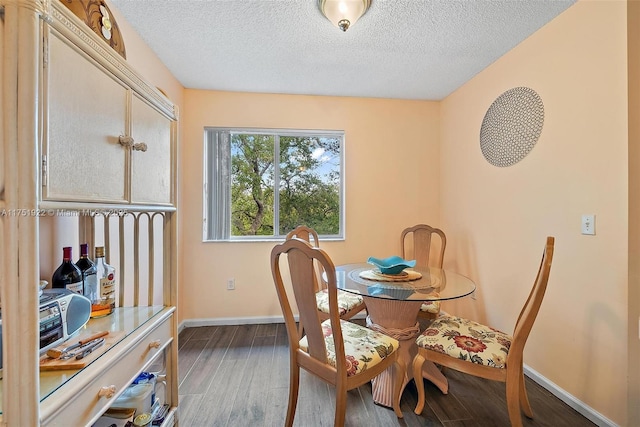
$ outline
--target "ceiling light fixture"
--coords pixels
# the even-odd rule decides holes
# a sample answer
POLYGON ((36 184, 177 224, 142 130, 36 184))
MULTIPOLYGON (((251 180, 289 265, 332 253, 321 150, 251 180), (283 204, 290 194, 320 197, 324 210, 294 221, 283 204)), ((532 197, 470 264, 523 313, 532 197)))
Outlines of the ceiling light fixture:
POLYGON ((320 9, 327 19, 343 31, 345 31, 352 26, 369 8, 372 0, 318 0, 320 9))

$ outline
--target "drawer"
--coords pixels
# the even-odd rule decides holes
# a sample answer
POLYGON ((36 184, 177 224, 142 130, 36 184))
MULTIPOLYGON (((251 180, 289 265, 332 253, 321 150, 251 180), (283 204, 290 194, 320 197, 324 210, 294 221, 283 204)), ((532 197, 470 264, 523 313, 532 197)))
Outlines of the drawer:
MULTIPOLYGON (((131 382, 149 363, 172 343, 172 314, 139 332, 130 335, 97 360, 102 366, 95 366, 98 371, 94 378, 85 385, 72 391, 74 381, 70 381, 64 386, 70 388, 66 393, 54 393, 58 395, 74 396, 66 402, 57 402, 59 409, 47 419, 43 420, 42 425, 64 427, 89 425, 107 410, 116 398, 129 386, 131 382)), ((91 364, 85 371, 95 367, 91 364)), ((86 371, 81 374, 91 374, 86 371)), ((55 406, 56 402, 50 402, 55 406)))

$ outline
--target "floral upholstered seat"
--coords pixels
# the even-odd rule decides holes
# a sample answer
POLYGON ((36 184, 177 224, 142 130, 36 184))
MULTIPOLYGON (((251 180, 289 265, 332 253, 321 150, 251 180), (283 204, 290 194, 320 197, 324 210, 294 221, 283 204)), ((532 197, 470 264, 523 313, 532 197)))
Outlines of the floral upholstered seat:
MULTIPOLYGON (((352 376, 365 370, 379 363, 396 350, 399 344, 397 340, 388 336, 370 329, 348 321, 340 320, 347 363, 347 376, 352 376)), ((322 327, 324 334, 328 361, 331 366, 336 366, 335 350, 330 320, 326 320, 322 323, 322 327)), ((307 336, 300 339, 300 346, 301 350, 308 352, 307 336)))
MULTIPOLYGON (((342 316, 348 312, 363 304, 364 302, 363 298, 359 295, 354 294, 339 290, 337 291, 338 303, 339 315, 342 316)), ((329 301, 327 289, 323 289, 316 293, 316 298, 318 310, 327 314, 329 313, 329 301)))
POLYGON ((417 338, 416 342, 419 347, 438 352, 460 359, 496 368, 504 368, 506 360, 512 340, 510 335, 470 320, 448 315, 441 315, 417 338))

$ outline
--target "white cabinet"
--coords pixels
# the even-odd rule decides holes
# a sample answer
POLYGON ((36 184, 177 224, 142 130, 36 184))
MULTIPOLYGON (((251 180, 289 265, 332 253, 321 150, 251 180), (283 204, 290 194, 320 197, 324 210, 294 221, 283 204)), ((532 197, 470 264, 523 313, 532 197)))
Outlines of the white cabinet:
POLYGON ((169 204, 171 200, 171 179, 172 137, 173 125, 172 121, 137 95, 133 94, 131 102, 131 135, 133 139, 131 167, 131 202, 136 203, 164 203, 169 204))
POLYGON ((54 29, 45 34, 45 56, 43 72, 44 90, 43 116, 48 119, 44 122, 42 160, 43 164, 42 199, 49 201, 73 201, 162 205, 171 205, 173 200, 171 182, 175 173, 171 159, 172 151, 175 144, 176 118, 144 98, 143 88, 134 89, 105 66, 82 50, 78 45, 54 29))
MULTIPOLYGON (((58 0, 0 0, 0 162, 0 298, 2 306, 2 378, 0 382, 0 424, 7 427, 89 425, 106 409, 139 373, 162 358, 166 371, 165 400, 172 408, 163 426, 173 425, 177 418, 177 258, 176 159, 177 111, 168 99, 133 70, 126 61, 58 0), (119 295, 135 295, 131 300, 120 299, 115 313, 102 319, 91 319, 87 325, 89 331, 110 330, 123 336, 82 370, 39 372, 39 329, 37 284, 39 280, 41 216, 59 212, 91 212, 96 210, 119 212, 110 231, 116 235, 111 244, 121 248, 121 263, 133 259, 136 278, 120 281, 119 295), (148 254, 125 254, 123 236, 136 242, 145 238, 146 222, 157 222, 161 235, 148 245, 148 254), (161 269, 160 280, 151 272, 153 264, 161 269), (133 229, 115 229, 133 224, 133 229)), ((79 217, 80 236, 92 246, 98 232, 90 220, 79 217)))
POLYGON ((127 149, 119 144, 119 135, 126 135, 128 88, 118 79, 77 48, 54 32, 48 39, 48 52, 47 65, 43 70, 46 89, 43 93, 45 102, 43 110, 47 119, 43 128, 43 160, 44 172, 42 189, 44 200, 127 203, 127 149))

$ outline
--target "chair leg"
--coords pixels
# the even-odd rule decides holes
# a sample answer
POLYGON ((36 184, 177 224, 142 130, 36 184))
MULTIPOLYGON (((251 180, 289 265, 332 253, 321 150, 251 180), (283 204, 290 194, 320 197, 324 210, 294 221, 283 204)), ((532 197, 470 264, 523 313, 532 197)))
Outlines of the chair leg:
POLYGON ((418 415, 422 413, 424 407, 425 401, 425 396, 424 383, 422 375, 422 370, 425 359, 422 355, 418 352, 413 361, 413 375, 417 390, 418 394, 417 399, 417 404, 414 413, 418 415))
POLYGON ((525 379, 523 371, 523 367, 521 365, 519 376, 519 398, 520 406, 525 415, 529 418, 533 419, 533 412, 530 405, 526 389, 525 379))
POLYGON ((506 396, 508 413, 510 421, 512 427, 522 427, 522 419, 520 409, 520 396, 519 398, 520 383, 517 376, 507 374, 506 387, 506 396))
POLYGON ((346 407, 347 393, 346 382, 343 380, 338 380, 336 387, 336 401, 334 423, 334 427, 340 427, 344 426, 346 413, 346 407))
POLYGON ((393 393, 393 407, 394 411, 398 418, 403 418, 403 414, 400 408, 400 395, 402 386, 404 379, 403 371, 406 372, 406 366, 404 366, 404 363, 398 360, 394 363, 395 375, 395 381, 393 393))
POLYGON ((299 382, 300 370, 297 364, 292 359, 290 370, 290 375, 289 396, 288 407, 285 424, 286 427, 292 427, 295 415, 296 410, 299 387, 299 382))

